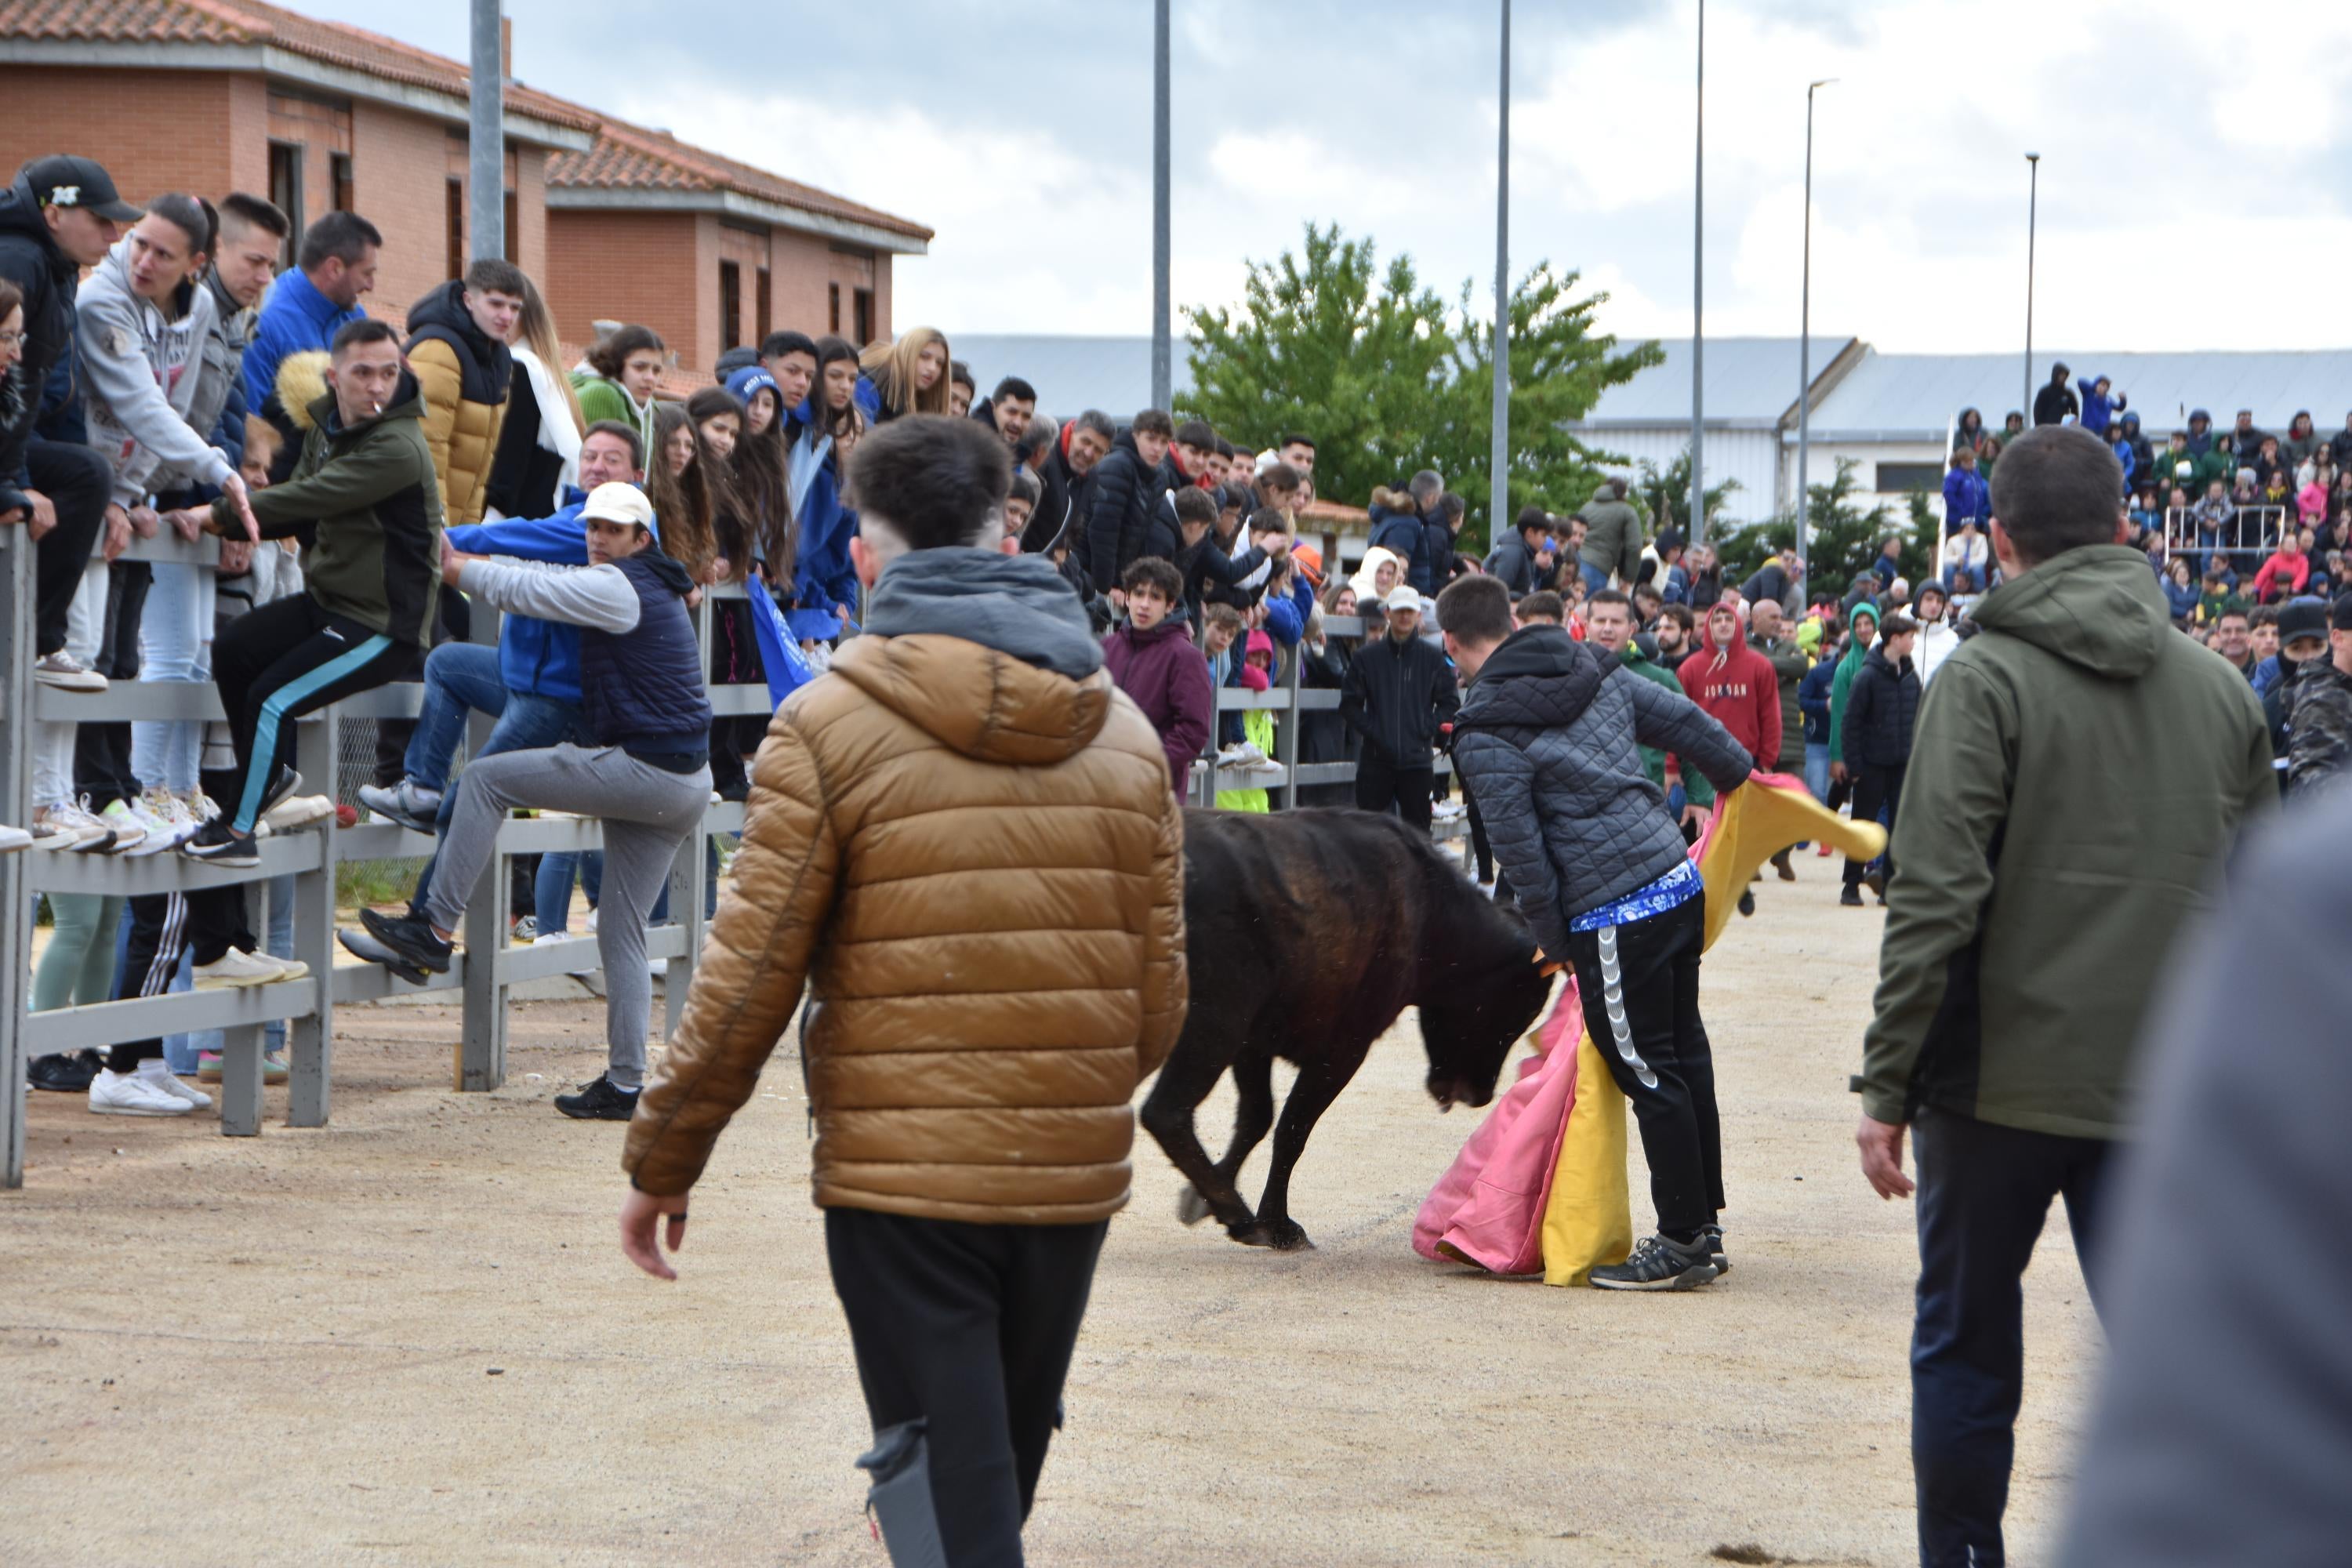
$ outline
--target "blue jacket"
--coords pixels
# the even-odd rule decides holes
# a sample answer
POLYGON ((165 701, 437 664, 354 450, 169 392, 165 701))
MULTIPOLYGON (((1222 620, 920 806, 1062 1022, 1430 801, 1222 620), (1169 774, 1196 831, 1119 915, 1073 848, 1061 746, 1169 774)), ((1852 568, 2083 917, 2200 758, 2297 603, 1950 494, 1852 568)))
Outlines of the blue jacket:
POLYGON ((2082 405, 2079 421, 2082 427, 2103 437, 2113 416, 2121 412, 2126 401, 2123 395, 2116 393, 2102 395, 2095 390, 2101 377, 2095 374, 2076 378, 2082 405))
POLYGON ((1315 602, 1304 581, 1294 576, 1290 592, 1287 595, 1267 595, 1263 601, 1266 613, 1265 628, 1276 642, 1283 647, 1296 647, 1303 636, 1308 612, 1315 602))
POLYGON ((1945 475, 1942 489, 1945 504, 1944 531, 1948 536, 1958 531, 1965 521, 1973 518, 1983 527, 1989 516, 1989 487, 1979 471, 1954 467, 1945 475))
POLYGON ((1808 744, 1827 744, 1829 741, 1832 688, 1839 659, 1826 651, 1800 680, 1798 692, 1805 738, 1808 744))
POLYGON ((2186 585, 2179 584, 2168 575, 2161 581, 2172 618, 2178 620, 2192 616, 2201 595, 2201 586, 2194 581, 2186 585))
POLYGON ((828 441, 822 455, 815 455, 816 431, 813 417, 822 397, 813 395, 788 416, 796 426, 792 445, 795 486, 802 472, 809 472, 806 489, 795 495, 793 509, 800 531, 794 578, 795 610, 787 617, 795 635, 813 640, 837 636, 842 629, 835 607, 856 610, 860 586, 849 552, 849 541, 857 535, 857 514, 842 504, 836 456, 828 441))
POLYGON ((280 362, 291 353, 327 350, 340 327, 366 314, 362 308, 341 309, 321 295, 299 268, 289 270, 278 279, 262 306, 241 366, 247 406, 257 411, 269 404, 280 362))
MULTIPOLYGON (((501 679, 509 689, 575 704, 582 701, 580 627, 509 613, 501 619, 499 652, 501 679)), ((447 530, 451 548, 461 552, 575 565, 588 563, 584 528, 579 518, 586 495, 575 488, 568 490, 566 506, 552 516, 540 520, 518 519, 447 530)))

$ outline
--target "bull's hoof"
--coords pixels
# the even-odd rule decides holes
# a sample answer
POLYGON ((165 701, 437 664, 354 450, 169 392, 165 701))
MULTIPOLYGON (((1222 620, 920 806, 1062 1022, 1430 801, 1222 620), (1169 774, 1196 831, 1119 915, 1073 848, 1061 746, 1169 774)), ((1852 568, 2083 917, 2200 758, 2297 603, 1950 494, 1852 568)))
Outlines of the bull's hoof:
POLYGON ((1192 1184, 1186 1184, 1180 1188, 1176 1204, 1177 1216, 1185 1226, 1193 1226, 1209 1217, 1212 1212, 1210 1205, 1192 1184))
POLYGON ((1294 1221, 1285 1219, 1272 1222, 1260 1220, 1233 1232, 1234 1238, 1245 1245, 1266 1247, 1280 1251, 1313 1250, 1314 1245, 1302 1228, 1294 1221))

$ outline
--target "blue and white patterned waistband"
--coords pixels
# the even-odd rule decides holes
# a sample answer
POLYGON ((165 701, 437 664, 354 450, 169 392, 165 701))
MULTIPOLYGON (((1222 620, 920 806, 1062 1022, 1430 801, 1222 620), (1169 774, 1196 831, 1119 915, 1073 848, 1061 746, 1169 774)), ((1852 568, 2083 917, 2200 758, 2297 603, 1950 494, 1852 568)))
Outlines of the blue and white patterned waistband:
POLYGON ((1671 910, 1703 892, 1703 882, 1695 862, 1685 858, 1670 871, 1643 888, 1612 901, 1571 918, 1569 928, 1574 931, 1584 931, 1633 923, 1671 910))

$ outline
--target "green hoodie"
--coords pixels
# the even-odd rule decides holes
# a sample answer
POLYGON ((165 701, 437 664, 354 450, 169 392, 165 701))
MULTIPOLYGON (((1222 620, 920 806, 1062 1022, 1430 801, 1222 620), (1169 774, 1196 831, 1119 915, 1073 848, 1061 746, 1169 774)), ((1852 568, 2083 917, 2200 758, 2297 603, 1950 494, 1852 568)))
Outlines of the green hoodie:
POLYGON ((1975 609, 1981 632, 1947 658, 1923 700, 1895 837, 1879 984, 1856 1089, 1870 1118, 1906 1124, 1923 1105, 2008 1126, 2066 1136, 2116 1138, 2131 1127, 2126 1091, 2142 1018, 2183 920, 2202 906, 2242 823, 2277 799, 2263 710, 2239 671, 2171 628, 2163 595, 2138 551, 2105 544, 2069 551, 1995 588, 1975 609))
MULTIPOLYGON (((1829 748, 1831 763, 1842 763, 1844 709, 1853 682, 1870 648, 1857 638, 1853 638, 1832 678, 1829 748)), ((1866 598, 1856 603, 1848 617, 1849 626, 1866 610, 1874 625, 1874 646, 1882 618, 1875 600, 1866 598)))

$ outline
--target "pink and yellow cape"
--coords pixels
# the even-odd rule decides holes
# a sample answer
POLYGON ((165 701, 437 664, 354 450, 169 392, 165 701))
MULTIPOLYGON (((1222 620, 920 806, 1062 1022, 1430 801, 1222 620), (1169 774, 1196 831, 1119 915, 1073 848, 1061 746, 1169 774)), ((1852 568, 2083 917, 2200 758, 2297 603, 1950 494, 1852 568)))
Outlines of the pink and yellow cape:
MULTIPOLYGON (((1412 1236, 1415 1250, 1435 1260, 1466 1262, 1501 1275, 1541 1275, 1547 1284, 1581 1285, 1591 1268, 1628 1257, 1633 1240, 1628 1188, 1625 1103, 1584 1026, 1576 979, 1566 973, 1553 1007, 1530 1034, 1535 1053, 1522 1060, 1517 1079, 1495 1105, 1421 1207, 1412 1236)), ((1824 841, 1855 858, 1873 859, 1885 847, 1886 831, 1874 823, 1855 823, 1825 810, 1795 777, 1758 772, 1745 786, 1721 797, 1693 850, 1706 892, 1705 939, 1710 948, 1732 915, 1738 894, 1757 869, 1779 850, 1807 840, 1824 841)))

